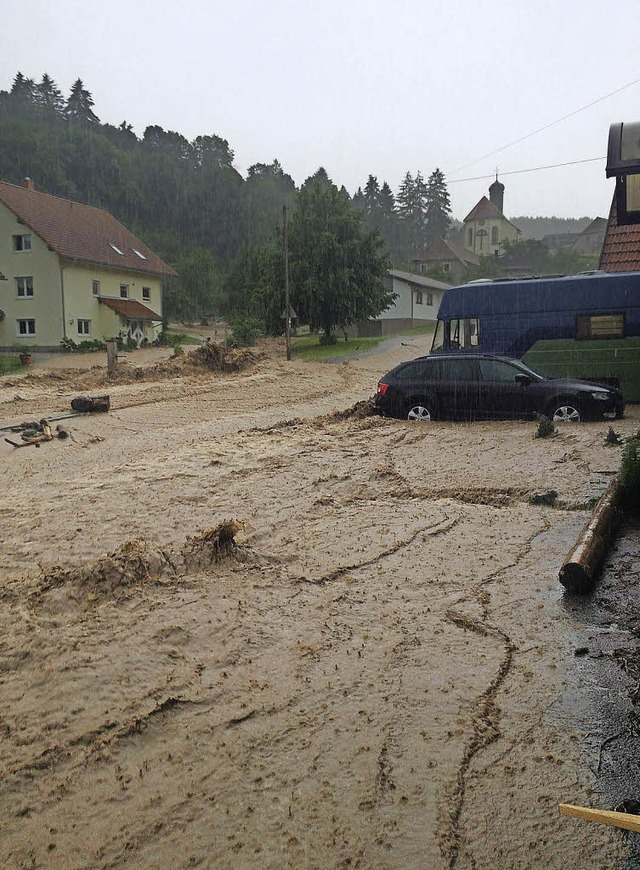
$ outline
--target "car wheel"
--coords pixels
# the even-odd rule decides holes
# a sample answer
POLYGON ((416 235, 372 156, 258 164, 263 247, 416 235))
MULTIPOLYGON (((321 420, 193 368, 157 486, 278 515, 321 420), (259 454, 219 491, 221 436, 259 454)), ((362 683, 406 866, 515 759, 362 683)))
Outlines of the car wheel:
POLYGON ((550 407, 550 411, 549 416, 553 422, 566 422, 577 423, 582 421, 582 414, 580 408, 574 401, 564 399, 554 403, 550 407))
POLYGON ((434 408, 432 403, 423 399, 415 400, 409 404, 406 415, 408 420, 424 422, 430 422, 435 419, 434 408))

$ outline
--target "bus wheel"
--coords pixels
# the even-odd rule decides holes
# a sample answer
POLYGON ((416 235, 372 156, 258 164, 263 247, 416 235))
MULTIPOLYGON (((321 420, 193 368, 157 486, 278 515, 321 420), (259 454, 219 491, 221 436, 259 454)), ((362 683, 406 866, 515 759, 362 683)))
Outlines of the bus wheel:
POLYGON ((551 407, 549 415, 553 422, 568 422, 577 423, 581 421, 582 417, 579 407, 573 402, 565 400, 554 403, 551 407))
POLYGON ((410 402, 407 411, 407 419, 412 421, 429 422, 433 421, 435 419, 434 408, 433 404, 428 400, 421 399, 410 402))

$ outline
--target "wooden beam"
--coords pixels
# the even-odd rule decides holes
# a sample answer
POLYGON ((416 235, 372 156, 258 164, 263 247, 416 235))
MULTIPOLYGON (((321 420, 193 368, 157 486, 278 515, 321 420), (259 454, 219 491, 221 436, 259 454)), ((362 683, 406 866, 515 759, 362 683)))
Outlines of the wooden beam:
POLYGON ((596 822, 636 832, 640 832, 640 816, 632 814, 589 808, 566 804, 559 804, 559 810, 561 814, 596 822))

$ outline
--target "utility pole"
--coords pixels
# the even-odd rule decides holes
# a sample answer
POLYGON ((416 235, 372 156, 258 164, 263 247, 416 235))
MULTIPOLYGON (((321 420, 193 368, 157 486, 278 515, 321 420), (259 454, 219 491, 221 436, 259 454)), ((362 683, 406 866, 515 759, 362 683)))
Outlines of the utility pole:
POLYGON ((286 335, 286 360, 291 361, 291 347, 290 324, 291 320, 290 313, 289 274, 288 249, 288 232, 287 209, 286 204, 283 208, 283 239, 284 259, 285 281, 285 313, 286 335))

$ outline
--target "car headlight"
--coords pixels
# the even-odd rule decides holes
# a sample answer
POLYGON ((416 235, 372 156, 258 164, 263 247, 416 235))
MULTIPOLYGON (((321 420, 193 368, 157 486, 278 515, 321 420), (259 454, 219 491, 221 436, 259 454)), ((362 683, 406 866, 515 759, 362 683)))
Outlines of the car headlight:
POLYGON ((597 391, 599 392, 592 392, 591 395, 593 399, 606 401, 610 398, 609 394, 606 392, 597 391))

